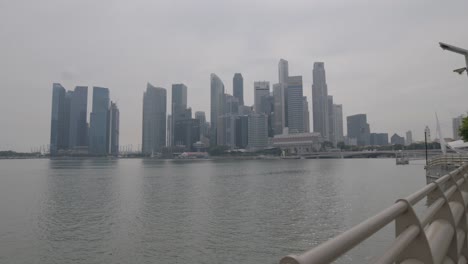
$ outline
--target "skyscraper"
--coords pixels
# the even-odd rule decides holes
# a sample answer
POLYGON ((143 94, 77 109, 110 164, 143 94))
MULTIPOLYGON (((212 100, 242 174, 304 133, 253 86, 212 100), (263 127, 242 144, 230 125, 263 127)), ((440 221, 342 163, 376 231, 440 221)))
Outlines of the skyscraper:
POLYGON ((459 134, 459 130, 463 122, 463 120, 464 116, 462 115, 459 116, 452 119, 453 137, 454 140, 460 140, 461 138, 459 134))
POLYGON ((239 101, 239 105, 244 105, 243 92, 243 75, 242 77, 241 73, 235 73, 234 77, 233 78, 233 96, 237 98, 239 101))
POLYGON ((283 130, 285 126, 285 89, 286 85, 281 83, 280 83, 273 85, 274 108, 274 133, 275 135, 279 135, 283 133, 283 130))
POLYGON ((310 131, 310 117, 308 107, 308 103, 307 98, 305 95, 303 98, 303 102, 304 120, 304 132, 309 133, 310 131))
MULTIPOLYGON (((327 96, 328 108, 328 117, 329 133, 328 140, 331 142, 336 142, 335 135, 334 136, 335 128, 334 114, 333 109, 334 111, 333 104, 333 96, 329 95, 327 96)), ((334 145, 336 146, 335 143, 334 145)))
POLYGON ((65 123, 65 88, 61 84, 55 83, 53 85, 52 99, 51 122, 50 147, 50 155, 56 155, 58 150, 65 149, 69 142, 65 142, 65 127, 70 125, 65 123))
POLYGON ((288 119, 288 123, 289 133, 304 133, 304 124, 303 95, 302 76, 288 76, 287 91, 288 119))
POLYGON ((217 130, 218 118, 223 115, 224 109, 224 85, 220 78, 216 74, 212 73, 210 77, 210 88, 211 92, 210 97, 210 108, 211 116, 210 114, 211 122, 210 145, 215 147, 217 144, 217 130))
POLYGON ((97 87, 93 87, 93 94, 92 111, 90 117, 89 144, 89 153, 96 155, 106 155, 109 150, 109 141, 108 118, 110 102, 109 91, 107 88, 97 87))
POLYGON ((71 97, 70 107, 69 144, 69 148, 88 146, 88 135, 87 112, 88 87, 84 86, 77 86, 74 90, 73 94, 71 97))
POLYGON ((206 121, 206 117, 205 112, 201 111, 197 111, 196 113, 195 111, 195 119, 197 119, 199 120, 200 128, 200 137, 208 137, 208 133, 209 133, 208 129, 208 125, 206 121))
POLYGON ((119 154, 119 139, 120 117, 120 113, 116 103, 115 102, 111 102, 111 103, 108 116, 109 118, 109 154, 116 156, 119 154))
POLYGON ((173 133, 172 130, 173 130, 172 128, 173 124, 172 119, 172 115, 168 115, 167 118, 167 125, 166 130, 167 128, 166 135, 166 146, 168 147, 172 146, 173 143, 172 138, 173 133))
POLYGON ((268 134, 267 115, 263 114, 253 113, 248 116, 248 148, 253 149, 262 149, 267 147, 268 141, 268 134))
POLYGON ((262 113, 261 109, 262 105, 262 97, 267 96, 271 95, 270 94, 269 82, 265 81, 257 81, 255 82, 254 83, 254 111, 258 113, 262 113))
MULTIPOLYGON (((279 84, 281 84, 282 85, 284 101, 283 106, 284 110, 283 121, 282 119, 283 124, 283 128, 288 126, 288 100, 287 95, 288 97, 287 88, 287 84, 289 76, 289 70, 288 61, 285 60, 281 58, 278 64, 278 76, 279 84)), ((279 134, 276 131, 275 134, 279 134)))
POLYGON ((410 130, 406 132, 406 145, 411 145, 413 143, 412 134, 412 130, 411 132, 410 130))
POLYGON ((143 107, 142 152, 146 154, 150 154, 160 152, 165 145, 166 137, 166 112, 167 96, 166 89, 152 86, 149 82, 143 97, 143 107))
POLYGON ((313 71, 312 99, 313 125, 313 131, 321 134, 321 136, 327 140, 329 140, 330 133, 329 128, 328 97, 328 91, 326 81, 324 63, 322 62, 316 62, 315 61, 313 71))
POLYGON ((335 104, 333 105, 334 123, 334 140, 336 140, 332 143, 336 146, 338 142, 344 142, 344 138, 343 121, 343 112, 342 105, 340 104, 335 104))
POLYGON ((278 64, 278 72, 279 80, 278 78, 280 85, 281 83, 285 84, 288 82, 289 72, 288 61, 282 59, 281 58, 278 64))
POLYGON ((432 142, 430 129, 428 128, 430 127, 426 126, 424 132, 425 132, 425 136, 428 143, 431 143, 432 142))
POLYGON ((357 141, 357 145, 362 146, 369 145, 370 143, 370 128, 368 123, 367 122, 367 118, 366 114, 355 114, 357 115, 348 116, 347 119, 347 137, 350 138, 355 138, 357 141))
POLYGON ((175 144, 175 139, 176 127, 175 125, 177 121, 187 119, 191 119, 191 111, 189 116, 187 116, 187 86, 183 84, 172 84, 172 101, 171 105, 172 123, 171 127, 172 134, 169 136, 172 140, 171 146, 175 144))

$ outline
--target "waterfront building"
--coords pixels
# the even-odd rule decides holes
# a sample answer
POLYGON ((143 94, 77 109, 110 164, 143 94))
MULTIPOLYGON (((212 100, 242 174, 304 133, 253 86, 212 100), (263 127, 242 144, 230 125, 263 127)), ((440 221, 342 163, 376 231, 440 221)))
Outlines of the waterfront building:
POLYGON ((180 119, 175 122, 174 131, 174 138, 175 146, 184 148, 187 151, 195 151, 194 144, 200 140, 200 119, 180 119))
POLYGON ((367 122, 367 118, 366 114, 359 114, 355 115, 349 116, 347 118, 347 136, 350 138, 355 138, 357 141, 357 145, 360 146, 365 146, 370 144, 370 128, 368 123, 367 122))
POLYGON ((65 115, 65 99, 66 93, 65 89, 62 85, 58 83, 54 83, 53 86, 52 96, 51 119, 50 144, 50 155, 56 155, 60 149, 61 150, 68 148, 68 144, 65 137, 66 126, 70 126, 66 122, 67 119, 65 115))
POLYGON ((248 144, 248 137, 249 133, 248 126, 248 119, 249 121, 248 115, 240 115, 236 117, 235 126, 235 143, 236 147, 240 149, 244 149, 247 148, 248 144))
POLYGON ((210 146, 217 146, 217 126, 218 118, 224 114, 224 85, 220 78, 216 74, 212 73, 210 76, 210 88, 211 92, 210 97, 210 110, 211 114, 210 116, 211 120, 210 125, 211 125, 210 146))
POLYGON ((223 114, 230 114, 237 115, 239 112, 239 108, 240 104, 239 99, 229 94, 225 94, 224 97, 224 102, 225 108, 223 114))
POLYGON ((336 141, 334 131, 335 133, 335 123, 334 119, 333 96, 329 95, 327 97, 328 115, 328 123, 329 127, 328 131, 329 131, 328 141, 332 142, 335 147, 336 145, 336 141))
POLYGON ((253 108, 255 107, 251 106, 248 106, 242 105, 240 106, 239 107, 239 115, 248 115, 254 112, 253 108))
POLYGON ((389 141, 388 140, 388 133, 371 133, 370 136, 370 145, 377 146, 384 146, 388 145, 389 141))
MULTIPOLYGON (((288 61, 284 60, 285 59, 280 59, 278 66, 278 81, 282 88, 283 98, 284 98, 283 107, 284 111, 282 123, 283 123, 283 128, 288 127, 288 111, 287 86, 289 75, 289 70, 288 61)), ((282 132, 277 131, 275 134, 281 134, 282 132)))
POLYGON ((412 130, 411 132, 410 130, 406 132, 406 145, 411 145, 413 143, 412 134, 412 130))
POLYGON ((270 91, 269 82, 267 81, 258 81, 254 82, 254 111, 257 113, 262 113, 262 98, 270 95, 270 91))
POLYGON ((329 126, 330 128, 329 121, 328 90, 326 80, 325 70, 323 62, 315 62, 313 69, 312 99, 313 125, 313 131, 321 134, 325 140, 329 140, 330 135, 329 126))
POLYGON ((111 101, 111 103, 108 116, 109 118, 109 122, 108 126, 109 130, 109 154, 116 156, 119 154, 119 143, 120 113, 116 103, 111 101))
POLYGON ((304 133, 304 124, 303 93, 303 89, 302 76, 290 76, 288 79, 287 88, 288 126, 289 133, 304 133))
POLYGON ((425 132, 425 136, 428 143, 432 142, 431 136, 431 132, 428 126, 426 126, 424 132, 425 132))
POLYGON ((142 152, 145 154, 149 154, 161 152, 163 147, 165 146, 166 138, 166 112, 167 96, 166 89, 154 86, 149 83, 148 82, 146 91, 144 92, 143 101, 142 148, 142 152))
POLYGON ((391 144, 394 145, 404 145, 405 143, 405 138, 398 135, 399 134, 394 133, 391 138, 391 144))
POLYGON ((344 138, 343 121, 343 109, 341 104, 333 104, 333 109, 334 119, 333 117, 334 123, 334 133, 333 131, 334 136, 334 140, 333 144, 336 146, 338 142, 344 142, 344 138))
MULTIPOLYGON (((173 84, 171 89, 172 93, 171 100, 171 109, 172 120, 171 118, 172 123, 171 128, 172 133, 169 137, 171 138, 171 145, 175 144, 174 140, 175 138, 174 134, 176 134, 175 123, 180 120, 191 119, 191 116, 187 116, 189 114, 187 111, 187 86, 183 84, 173 84)), ((191 111, 190 114, 191 115, 191 111)))
POLYGON ((166 147, 168 147, 172 146, 173 142, 173 130, 172 128, 173 124, 172 119, 172 115, 168 115, 167 117, 166 134, 166 147))
POLYGON ((217 141, 219 146, 220 145, 227 146, 231 148, 235 148, 236 144, 235 139, 236 141, 236 130, 235 126, 236 122, 237 114, 233 114, 228 113, 224 115, 223 115, 218 118, 218 130, 217 134, 218 138, 217 141))
POLYGON ((310 131, 310 118, 308 104, 307 98, 305 95, 303 98, 303 107, 304 115, 303 113, 304 121, 303 120, 304 127, 304 131, 305 133, 309 133, 310 131))
POLYGON ((274 134, 276 135, 283 134, 283 130, 285 127, 285 89, 286 85, 281 83, 278 83, 273 85, 273 89, 274 111, 274 119, 273 126, 274 134))
POLYGON ((296 133, 294 134, 287 134, 275 135, 272 140, 273 143, 273 147, 279 148, 283 151, 285 155, 297 155, 306 154, 318 151, 321 146, 321 135, 318 133, 296 133))
POLYGON ((237 98, 239 102, 239 105, 244 105, 243 92, 243 75, 242 77, 241 73, 235 73, 234 77, 233 78, 233 96, 237 98))
POLYGON ((92 111, 90 115, 89 143, 89 153, 95 155, 107 155, 109 148, 109 143, 108 138, 109 134, 108 125, 108 118, 110 102, 109 91, 107 88, 99 87, 93 87, 93 92, 92 111))
POLYGON ((195 111, 195 119, 197 119, 199 120, 200 128, 200 140, 201 138, 202 137, 208 137, 209 135, 208 124, 206 121, 206 117, 205 112, 201 111, 197 111, 196 113, 195 111))
POLYGON ((464 116, 462 115, 459 116, 452 119, 453 137, 454 140, 460 140, 461 138, 461 136, 459 134, 459 130, 463 122, 463 120, 464 116))
POLYGON ((88 134, 87 111, 88 91, 88 87, 84 86, 77 86, 74 90, 71 96, 70 107, 69 144, 70 149, 78 148, 81 150, 88 145, 88 134))
POLYGON ((254 150, 262 149, 267 147, 268 143, 268 117, 264 114, 253 113, 248 116, 248 148, 254 150))

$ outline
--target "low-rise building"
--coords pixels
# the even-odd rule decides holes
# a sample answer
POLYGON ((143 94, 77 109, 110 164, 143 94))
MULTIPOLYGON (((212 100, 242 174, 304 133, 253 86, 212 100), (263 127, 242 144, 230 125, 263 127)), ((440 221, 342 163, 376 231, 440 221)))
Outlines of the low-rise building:
POLYGON ((305 154, 315 152, 319 150, 321 146, 320 138, 321 138, 320 133, 295 133, 291 134, 287 134, 275 135, 272 140, 273 142, 273 146, 281 149, 287 155, 292 155, 305 154))

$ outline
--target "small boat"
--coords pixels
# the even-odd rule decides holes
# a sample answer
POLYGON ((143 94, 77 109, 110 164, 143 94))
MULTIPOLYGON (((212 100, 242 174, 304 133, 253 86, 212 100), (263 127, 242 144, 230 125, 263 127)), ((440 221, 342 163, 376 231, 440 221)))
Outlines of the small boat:
POLYGON ((406 156, 403 152, 399 152, 397 153, 396 154, 396 165, 405 165, 409 164, 409 159, 407 155, 406 156))

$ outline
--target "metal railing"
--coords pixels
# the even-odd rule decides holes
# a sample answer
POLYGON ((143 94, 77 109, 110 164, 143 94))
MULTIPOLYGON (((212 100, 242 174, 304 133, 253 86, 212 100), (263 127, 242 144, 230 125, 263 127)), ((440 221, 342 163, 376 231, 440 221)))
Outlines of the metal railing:
POLYGON ((460 164, 466 162, 468 162, 468 155, 464 154, 446 154, 444 155, 439 155, 432 158, 428 160, 428 164, 426 165, 429 167, 436 166, 440 166, 450 164, 460 164))
POLYGON ((319 264, 330 263, 344 254, 390 223, 395 221, 396 238, 382 255, 374 263, 430 264, 449 263, 467 263, 468 252, 467 239, 466 235, 468 230, 467 219, 468 191, 468 164, 466 163, 457 169, 445 175, 416 192, 405 198, 397 200, 395 204, 341 234, 318 246, 299 255, 290 255, 281 259, 280 264, 319 264), (429 195, 434 201, 425 209, 421 216, 417 216, 413 206, 429 195))

